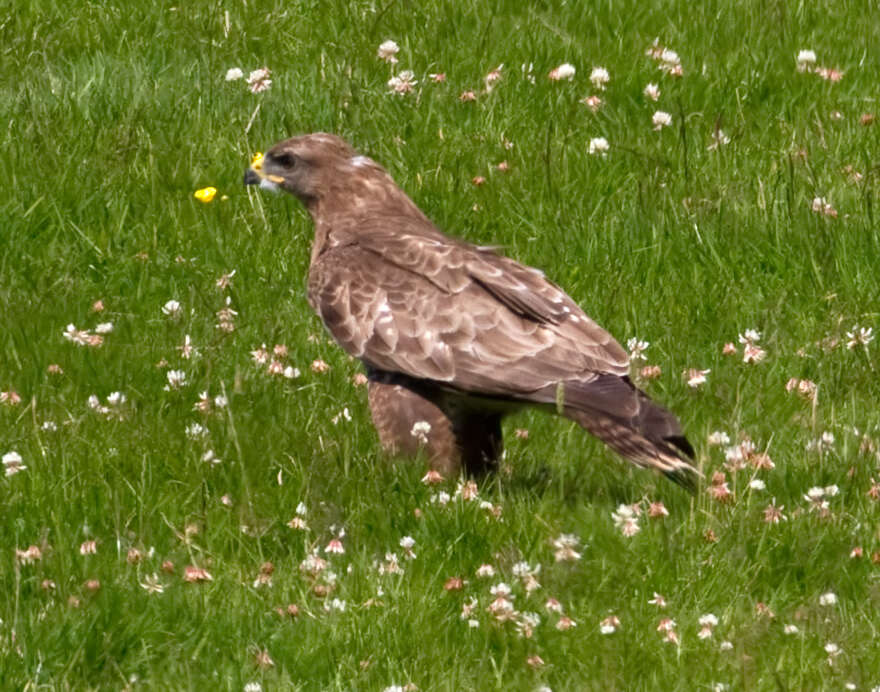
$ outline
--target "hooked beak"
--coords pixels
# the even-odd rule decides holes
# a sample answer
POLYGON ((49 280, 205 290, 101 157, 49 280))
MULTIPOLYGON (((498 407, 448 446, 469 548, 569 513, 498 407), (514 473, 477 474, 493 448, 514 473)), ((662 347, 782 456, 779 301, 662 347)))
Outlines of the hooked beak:
POLYGON ((246 185, 258 185, 262 188, 277 191, 279 184, 285 180, 279 176, 267 174, 263 171, 263 155, 258 152, 253 158, 250 167, 245 171, 243 182, 246 185))
POLYGON ((254 169, 249 167, 246 171, 244 175, 243 183, 246 185, 260 184, 262 179, 258 173, 254 169))

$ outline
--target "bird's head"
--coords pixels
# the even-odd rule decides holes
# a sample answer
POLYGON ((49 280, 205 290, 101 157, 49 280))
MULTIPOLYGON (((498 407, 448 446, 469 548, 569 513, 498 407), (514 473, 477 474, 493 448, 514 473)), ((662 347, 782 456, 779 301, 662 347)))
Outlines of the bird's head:
POLYGON ((316 133, 294 137, 280 142, 271 147, 264 155, 257 154, 244 175, 244 184, 256 184, 265 189, 276 190, 282 189, 296 196, 308 206, 318 199, 339 168, 350 163, 356 153, 344 140, 334 135, 325 133, 316 133))
POLYGON ((324 133, 314 133, 290 138, 273 145, 263 156, 257 155, 244 175, 244 182, 277 191, 284 190, 296 196, 304 203, 316 224, 330 223, 336 220, 375 215, 412 217, 427 221, 423 214, 383 168, 369 157, 359 154, 343 139, 335 135, 324 133))

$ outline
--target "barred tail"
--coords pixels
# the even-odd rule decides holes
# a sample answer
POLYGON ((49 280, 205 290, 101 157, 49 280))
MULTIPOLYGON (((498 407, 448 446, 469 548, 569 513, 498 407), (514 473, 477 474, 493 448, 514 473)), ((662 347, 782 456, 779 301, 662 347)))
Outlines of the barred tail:
POLYGON ((656 469, 678 484, 693 492, 697 481, 702 475, 693 465, 694 450, 686 438, 676 416, 654 402, 633 384, 629 377, 603 373, 586 380, 567 380, 534 392, 535 400, 549 403, 555 401, 557 411, 576 422, 621 455, 640 467, 656 469))
MULTIPOLYGON (((654 437, 650 431, 625 424, 592 411, 566 408, 563 414, 576 422, 619 454, 639 467, 660 471, 668 478, 691 492, 695 492, 697 480, 702 475, 692 464, 689 459, 693 454, 693 449, 683 435, 676 435, 668 437, 654 437)), ((668 416, 673 415, 656 407, 668 416)))

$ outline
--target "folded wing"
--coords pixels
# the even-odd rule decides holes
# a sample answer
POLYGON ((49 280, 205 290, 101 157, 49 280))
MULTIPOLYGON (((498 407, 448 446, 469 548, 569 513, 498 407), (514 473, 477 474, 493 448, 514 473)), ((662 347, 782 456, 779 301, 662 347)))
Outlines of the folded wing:
POLYGON ((601 373, 624 375, 628 368, 627 354, 607 332, 592 321, 566 294, 537 271, 486 249, 482 249, 433 233, 420 232, 422 224, 397 218, 373 220, 359 226, 357 234, 339 234, 347 240, 328 249, 311 266, 309 285, 310 300, 336 340, 348 352, 376 369, 401 372, 413 377, 437 380, 468 393, 530 399, 529 395, 560 381, 574 379, 589 381, 601 373))

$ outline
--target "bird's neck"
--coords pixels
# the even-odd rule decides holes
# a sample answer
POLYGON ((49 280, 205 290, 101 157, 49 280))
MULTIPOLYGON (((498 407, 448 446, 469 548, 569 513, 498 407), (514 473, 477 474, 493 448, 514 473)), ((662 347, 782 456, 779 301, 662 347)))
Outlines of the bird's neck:
POLYGON ((367 220, 401 218, 414 219, 430 225, 430 221, 404 192, 392 182, 390 185, 359 184, 346 186, 345 190, 339 189, 329 194, 309 200, 306 204, 315 226, 315 236, 312 249, 312 261, 328 248, 351 242, 357 235, 362 224, 367 220))

